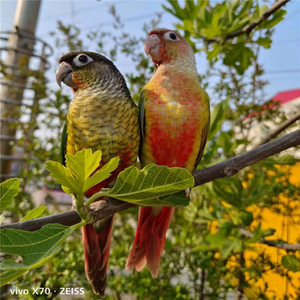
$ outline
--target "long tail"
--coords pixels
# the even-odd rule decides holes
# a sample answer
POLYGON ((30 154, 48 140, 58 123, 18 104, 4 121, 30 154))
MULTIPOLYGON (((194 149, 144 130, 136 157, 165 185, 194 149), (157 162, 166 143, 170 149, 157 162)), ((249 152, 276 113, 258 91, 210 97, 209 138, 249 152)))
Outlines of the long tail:
POLYGON ((108 261, 110 249, 110 244, 112 232, 114 217, 111 217, 104 226, 101 232, 97 233, 92 224, 89 224, 83 227, 82 233, 82 237, 84 246, 85 258, 85 269, 87 278, 91 282, 94 293, 101 295, 103 297, 105 294, 105 290, 107 283, 107 273, 108 261))
POLYGON ((166 232, 168 228, 175 208, 173 207, 165 207, 161 208, 155 207, 141 207, 139 211, 139 218, 134 242, 126 263, 126 269, 131 271, 135 268, 139 272, 147 265, 153 277, 157 277, 159 272, 160 264, 160 257, 164 249, 166 237, 166 232))

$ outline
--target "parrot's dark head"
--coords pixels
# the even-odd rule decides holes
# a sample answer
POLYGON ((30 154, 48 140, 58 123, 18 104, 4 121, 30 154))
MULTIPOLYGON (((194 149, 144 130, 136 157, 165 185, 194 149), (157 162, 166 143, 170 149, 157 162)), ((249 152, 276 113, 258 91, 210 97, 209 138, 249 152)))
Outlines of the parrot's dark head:
POLYGON ((111 77, 123 77, 115 66, 110 60, 103 56, 99 54, 93 52, 77 51, 73 51, 75 52, 70 52, 62 56, 60 60, 60 64, 58 69, 56 72, 56 81, 61 88, 61 82, 63 82, 67 85, 73 88, 74 92, 79 89, 83 89, 92 86, 101 82, 110 80, 111 77))
POLYGON ((195 62, 193 50, 189 44, 178 32, 171 30, 163 28, 153 29, 149 34, 144 44, 144 48, 146 55, 150 55, 156 67, 163 63, 182 63, 182 59, 183 61, 189 60, 195 62))

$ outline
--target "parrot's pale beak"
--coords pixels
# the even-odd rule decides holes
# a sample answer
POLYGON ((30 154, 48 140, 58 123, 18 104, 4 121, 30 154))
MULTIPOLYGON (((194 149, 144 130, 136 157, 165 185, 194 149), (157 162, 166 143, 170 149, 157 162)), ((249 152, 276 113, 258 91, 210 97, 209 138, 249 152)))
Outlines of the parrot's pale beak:
POLYGON ((161 42, 160 41, 159 37, 155 34, 148 36, 144 43, 144 50, 147 56, 150 54, 151 56, 151 52, 153 51, 153 49, 159 48, 161 42))
POLYGON ((56 72, 56 79, 57 83, 61 88, 61 82, 63 82, 70 87, 75 88, 73 89, 78 89, 78 86, 73 82, 72 77, 72 70, 70 66, 65 62, 61 62, 57 71, 56 72))
POLYGON ((153 61, 158 64, 162 61, 162 54, 160 50, 161 50, 161 43, 160 38, 155 34, 153 34, 149 36, 148 37, 144 43, 144 50, 147 56, 149 55, 151 56, 153 61))

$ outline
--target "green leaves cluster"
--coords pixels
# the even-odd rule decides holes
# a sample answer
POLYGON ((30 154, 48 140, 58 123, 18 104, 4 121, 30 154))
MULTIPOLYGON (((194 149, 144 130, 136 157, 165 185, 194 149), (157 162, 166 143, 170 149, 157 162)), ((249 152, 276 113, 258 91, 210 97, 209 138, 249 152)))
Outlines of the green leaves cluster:
POLYGON ((222 59, 224 65, 232 67, 241 75, 248 69, 254 56, 253 48, 250 44, 253 42, 266 48, 270 48, 272 40, 270 38, 270 30, 284 18, 286 11, 281 9, 277 11, 259 25, 257 29, 261 31, 259 38, 252 32, 247 32, 247 29, 251 23, 260 21, 264 13, 268 8, 266 4, 259 6, 258 2, 252 1, 225 1, 212 6, 209 1, 200 1, 194 0, 190 1, 186 1, 183 7, 179 5, 178 1, 168 0, 169 6, 163 5, 164 9, 179 19, 181 23, 176 24, 176 27, 184 31, 185 38, 189 40, 196 52, 205 50, 207 54, 207 59, 212 62, 222 59), (204 42, 205 48, 198 45, 199 39, 204 42), (236 35, 234 34, 242 30, 245 31, 236 35))
MULTIPOLYGON (((110 197, 143 206, 153 206, 157 205, 170 206, 184 206, 188 205, 188 198, 181 193, 174 196, 166 196, 193 187, 194 183, 194 179, 190 172, 182 168, 169 168, 165 166, 158 166, 154 164, 150 164, 141 170, 135 167, 130 167, 121 172, 118 176, 113 188, 109 189, 104 188, 99 192, 93 195, 87 203, 87 206, 100 197, 110 197), (158 197, 163 197, 161 201, 158 197)), ((66 155, 66 167, 56 162, 50 161, 46 163, 47 168, 58 183, 62 184, 64 191, 74 195, 77 201, 77 209, 79 209, 84 205, 83 200, 83 196, 86 191, 98 183, 103 181, 108 178, 118 165, 119 159, 118 157, 112 159, 97 171, 100 164, 102 154, 100 150, 93 153, 91 149, 84 149, 73 155, 66 155)))
MULTIPOLYGON (((169 168, 165 166, 159 166, 152 164, 139 171, 136 167, 131 167, 120 173, 113 188, 102 190, 89 199, 87 206, 100 197, 107 196, 140 205, 187 206, 190 198, 185 197, 184 192, 170 195, 194 186, 194 178, 186 169, 178 168, 169 168)), ((1 239, 0 252, 8 254, 21 256, 23 261, 4 260, 0 265, 1 270, 7 271, 1 277, 1 285, 6 284, 30 270, 35 269, 43 265, 59 252, 64 241, 75 229, 87 223, 83 222, 78 225, 68 227, 57 224, 49 224, 34 232, 29 232, 11 229, 1 229, 1 239)), ((84 207, 84 193, 93 186, 107 179, 118 166, 119 157, 113 158, 99 169, 102 154, 100 150, 93 153, 91 149, 84 149, 73 155, 66 155, 66 167, 52 160, 46 163, 47 168, 58 183, 62 185, 64 191, 71 194, 75 197, 78 211, 84 220, 90 221, 92 218, 84 207)), ((15 178, 1 184, 1 197, 0 206, 2 211, 9 206, 19 191, 20 180, 15 178)), ((43 206, 30 211, 23 220, 37 217, 47 208, 43 206)))

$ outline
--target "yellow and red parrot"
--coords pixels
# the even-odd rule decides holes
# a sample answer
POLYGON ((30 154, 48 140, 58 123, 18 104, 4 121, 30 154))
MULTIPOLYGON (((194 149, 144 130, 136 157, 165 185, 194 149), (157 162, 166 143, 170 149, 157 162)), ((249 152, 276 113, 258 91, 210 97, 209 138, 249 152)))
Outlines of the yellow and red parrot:
MULTIPOLYGON (((201 87, 199 82, 194 53, 187 41, 177 32, 166 29, 157 29, 150 32, 144 44, 145 53, 151 57, 156 69, 154 75, 142 90, 139 105, 142 137, 140 158, 142 166, 153 163, 170 167, 182 167, 192 172, 199 162, 203 154, 209 128, 210 119, 209 96, 201 87)), ((134 242, 126 264, 127 269, 140 271, 147 265, 153 277, 158 277, 160 262, 160 257, 164 249, 166 234, 174 211, 173 207, 141 207, 139 211, 139 218, 134 242)))
MULTIPOLYGON (((127 167, 136 164, 137 156, 139 147, 140 133, 138 118, 138 109, 132 100, 124 79, 119 71, 112 62, 100 54, 81 51, 66 53, 60 60, 60 65, 55 77, 60 86, 62 81, 74 90, 74 97, 69 106, 66 125, 63 131, 62 140, 62 146, 63 162, 65 154, 73 154, 84 148, 90 148, 94 151, 102 150, 102 160, 99 167, 100 168, 111 159, 116 156, 120 156, 120 162, 118 167, 109 178, 87 191, 85 196, 90 197, 104 188, 111 187, 114 183, 119 173, 127 167)), ((82 229, 85 257, 85 265, 86 275, 91 284, 95 293, 104 296, 107 282, 107 268, 114 217, 112 216, 101 222, 101 228, 88 224, 82 229)))

